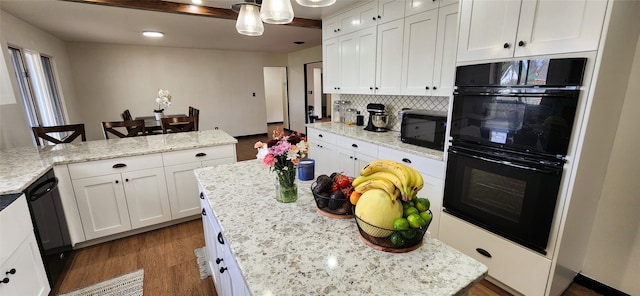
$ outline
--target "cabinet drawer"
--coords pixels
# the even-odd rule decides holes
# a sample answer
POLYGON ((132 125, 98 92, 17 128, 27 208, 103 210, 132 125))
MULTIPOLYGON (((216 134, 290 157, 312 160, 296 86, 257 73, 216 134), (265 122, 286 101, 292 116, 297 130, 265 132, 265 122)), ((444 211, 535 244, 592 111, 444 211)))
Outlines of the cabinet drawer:
POLYGON ((336 143, 336 137, 339 137, 338 136, 332 133, 327 132, 309 128, 307 132, 308 133, 307 135, 309 139, 312 139, 322 141, 327 143, 334 144, 336 143))
POLYGON ((407 164, 408 165, 423 173, 430 175, 439 179, 444 179, 445 166, 444 162, 432 159, 414 154, 401 151, 380 146, 378 151, 381 159, 387 159, 407 164))
POLYGON ((538 254, 528 250, 505 239, 443 212, 441 216, 439 239, 475 259, 488 266, 490 276, 525 295, 544 295, 551 266, 550 260, 538 254), (491 258, 482 255, 476 250, 480 248, 491 254, 491 258))
POLYGON ((347 137, 336 135, 336 145, 341 148, 350 150, 354 152, 358 153, 372 157, 377 158, 378 154, 378 145, 370 143, 347 137))
POLYGON ((151 154, 149 155, 145 155, 112 159, 85 162, 83 163, 68 164, 69 172, 72 179, 91 177, 137 170, 162 167, 163 166, 161 154, 151 154))
POLYGON ((2 225, 2 229, 0 232, 0 262, 5 262, 7 258, 11 255, 32 231, 32 224, 25 196, 23 195, 0 212, 0 225, 2 225))
POLYGON ((162 152, 162 159, 165 166, 167 166, 195 162, 207 161, 215 159, 230 157, 235 157, 235 149, 234 145, 223 145, 219 146, 207 147, 185 150, 166 152, 162 152))

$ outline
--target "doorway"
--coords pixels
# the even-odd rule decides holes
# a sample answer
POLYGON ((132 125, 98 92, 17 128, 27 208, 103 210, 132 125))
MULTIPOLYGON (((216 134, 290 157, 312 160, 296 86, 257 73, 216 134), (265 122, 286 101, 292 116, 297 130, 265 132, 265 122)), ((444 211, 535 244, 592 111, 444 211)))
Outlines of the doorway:
POLYGON ((317 121, 317 120, 322 121, 326 120, 330 113, 329 107, 327 103, 327 95, 322 92, 322 62, 305 63, 305 92, 306 94, 305 98, 306 114, 307 114, 305 122, 309 123, 317 121))
POLYGON ((287 79, 287 67, 263 67, 264 81, 267 124, 282 124, 284 129, 289 129, 289 113, 288 102, 287 79))

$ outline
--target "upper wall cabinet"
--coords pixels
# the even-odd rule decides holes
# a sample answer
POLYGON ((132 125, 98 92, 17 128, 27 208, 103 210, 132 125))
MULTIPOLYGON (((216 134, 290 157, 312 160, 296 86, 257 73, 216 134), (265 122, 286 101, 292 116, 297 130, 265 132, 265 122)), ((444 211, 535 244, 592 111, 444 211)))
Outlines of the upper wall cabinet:
POLYGON ((589 51, 597 49, 607 4, 606 0, 560 0, 556 1, 534 0, 511 1, 471 0, 463 0, 461 6, 457 61, 460 62, 551 54, 572 52, 589 51))
POLYGON ((356 7, 343 13, 322 21, 323 33, 323 40, 329 39, 353 32, 363 29, 376 26, 378 21, 378 1, 372 1, 364 5, 356 7))
POLYGON ((405 3, 406 6, 405 11, 405 15, 408 16, 423 12, 450 5, 459 2, 458 0, 406 0, 405 3))
POLYGON ((378 10, 377 23, 380 24, 384 23, 403 18, 405 15, 405 2, 402 0, 379 0, 378 5, 378 10))

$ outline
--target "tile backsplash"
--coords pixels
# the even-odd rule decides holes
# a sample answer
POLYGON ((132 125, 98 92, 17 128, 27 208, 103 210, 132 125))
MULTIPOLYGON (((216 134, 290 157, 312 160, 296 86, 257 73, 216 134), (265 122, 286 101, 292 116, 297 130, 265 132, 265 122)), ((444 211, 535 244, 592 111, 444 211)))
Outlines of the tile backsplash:
POLYGON ((437 111, 448 111, 449 97, 408 96, 384 95, 364 95, 342 94, 340 96, 340 100, 351 101, 351 107, 356 109, 364 115, 366 125, 369 114, 366 110, 367 103, 379 103, 385 105, 388 116, 388 126, 390 130, 400 131, 400 123, 398 120, 398 111, 402 110, 402 108, 421 109, 437 111))

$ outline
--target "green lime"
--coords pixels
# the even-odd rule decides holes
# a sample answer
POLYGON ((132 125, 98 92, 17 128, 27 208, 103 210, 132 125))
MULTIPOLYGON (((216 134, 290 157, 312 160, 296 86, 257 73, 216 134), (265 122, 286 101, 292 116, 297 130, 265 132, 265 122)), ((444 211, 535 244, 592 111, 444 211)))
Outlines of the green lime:
POLYGON ((425 225, 428 225, 430 223, 431 219, 432 219, 430 214, 428 213, 430 212, 425 211, 424 212, 420 212, 420 215, 422 219, 426 222, 425 225))
POLYGON ((412 206, 408 207, 409 208, 404 209, 403 213, 403 217, 407 217, 412 214, 419 214, 419 210, 412 206))
POLYGON ((409 229, 401 231, 401 234, 407 239, 413 239, 417 234, 418 233, 416 229, 409 229))
POLYGON ((416 208, 421 212, 423 212, 429 209, 430 207, 430 201, 426 198, 418 198, 416 201, 416 208))
POLYGON ((393 221, 393 225, 395 230, 406 230, 410 228, 409 223, 407 219, 400 217, 398 218, 397 218, 393 221))
POLYGON ((390 239, 393 245, 397 247, 400 247, 404 245, 405 243, 405 239, 399 232, 395 232, 391 235, 390 239))
POLYGON ((407 218, 408 221, 411 228, 420 228, 427 225, 425 221, 420 215, 416 213, 417 214, 410 214, 407 218))

